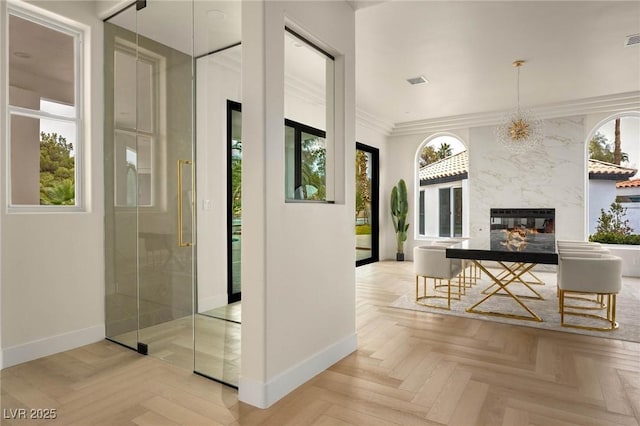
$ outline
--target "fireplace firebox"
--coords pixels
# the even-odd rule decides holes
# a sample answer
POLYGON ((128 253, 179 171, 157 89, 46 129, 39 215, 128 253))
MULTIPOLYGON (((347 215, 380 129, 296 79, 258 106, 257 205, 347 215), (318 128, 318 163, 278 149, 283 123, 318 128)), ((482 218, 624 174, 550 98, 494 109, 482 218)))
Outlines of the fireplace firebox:
POLYGON ((555 209, 551 208, 491 208, 490 213, 490 242, 492 250, 539 252, 555 252, 555 209))

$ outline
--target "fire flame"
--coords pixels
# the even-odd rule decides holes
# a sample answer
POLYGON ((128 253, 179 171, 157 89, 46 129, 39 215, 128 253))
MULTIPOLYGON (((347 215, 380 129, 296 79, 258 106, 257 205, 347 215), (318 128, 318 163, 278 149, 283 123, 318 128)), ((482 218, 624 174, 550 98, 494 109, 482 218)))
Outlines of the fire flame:
POLYGON ((510 251, 521 251, 525 249, 528 245, 527 236, 529 234, 536 234, 538 233, 537 229, 529 228, 525 228, 516 228, 504 229, 501 231, 505 233, 505 241, 501 242, 500 244, 506 247, 510 251))

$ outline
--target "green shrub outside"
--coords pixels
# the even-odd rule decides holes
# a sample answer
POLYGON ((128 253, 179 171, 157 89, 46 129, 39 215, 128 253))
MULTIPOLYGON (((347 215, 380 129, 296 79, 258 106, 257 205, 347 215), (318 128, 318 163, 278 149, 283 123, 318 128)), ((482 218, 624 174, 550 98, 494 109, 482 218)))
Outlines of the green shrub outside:
POLYGON ((632 234, 633 230, 629 225, 629 221, 625 218, 627 209, 622 206, 618 201, 611 204, 608 213, 601 209, 601 214, 597 222, 596 232, 589 237, 589 241, 610 244, 640 245, 640 235, 632 234))
POLYGON ((371 225, 369 224, 364 224, 362 225, 356 225, 355 227, 355 231, 356 235, 370 235, 371 233, 371 225))
POLYGON ((613 232, 597 232, 589 237, 589 241, 602 243, 607 244, 617 244, 636 245, 640 245, 640 235, 635 234, 629 235, 621 235, 617 233, 613 232))

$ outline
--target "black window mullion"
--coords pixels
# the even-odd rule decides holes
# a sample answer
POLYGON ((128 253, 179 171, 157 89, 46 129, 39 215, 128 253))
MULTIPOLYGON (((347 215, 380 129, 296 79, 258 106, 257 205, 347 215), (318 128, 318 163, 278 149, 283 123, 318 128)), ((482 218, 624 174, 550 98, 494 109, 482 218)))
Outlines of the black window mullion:
MULTIPOLYGON (((294 142, 294 191, 302 187, 302 132, 300 128, 296 127, 295 129, 294 142)), ((294 198, 298 198, 297 193, 294 193, 294 198)))

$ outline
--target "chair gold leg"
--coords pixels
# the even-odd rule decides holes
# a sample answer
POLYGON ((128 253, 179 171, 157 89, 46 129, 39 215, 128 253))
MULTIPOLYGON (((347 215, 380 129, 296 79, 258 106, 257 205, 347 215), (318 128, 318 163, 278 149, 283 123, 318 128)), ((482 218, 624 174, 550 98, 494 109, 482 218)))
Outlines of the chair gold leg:
MULTIPOLYGON (((434 295, 429 295, 427 292, 428 285, 427 284, 427 277, 423 275, 423 284, 422 282, 423 291, 422 296, 419 291, 420 287, 419 282, 419 277, 421 276, 416 275, 416 294, 415 303, 420 305, 435 308, 451 310, 451 284, 450 280, 447 280, 447 291, 446 296, 438 295, 438 287, 442 286, 442 279, 439 279, 440 283, 439 285, 436 277, 433 279, 434 295), (447 300, 446 305, 441 305, 431 304, 426 301, 432 299, 443 299, 447 300)), ((445 292, 442 290, 441 294, 445 292)))
MULTIPOLYGON (((614 331, 619 326, 615 320, 616 300, 617 294, 606 294, 606 312, 604 316, 583 312, 588 309, 590 308, 582 308, 571 306, 565 304, 565 290, 559 290, 560 306, 561 326, 596 331, 614 331), (583 325, 567 323, 564 320, 565 315, 584 317, 600 321, 604 321, 607 325, 606 327, 587 326, 583 325), (568 308, 577 309, 582 309, 582 311, 567 310, 568 308)), ((605 302, 604 294, 594 294, 601 302, 605 302)), ((587 294, 594 295, 593 293, 570 292, 570 293, 587 294)))

